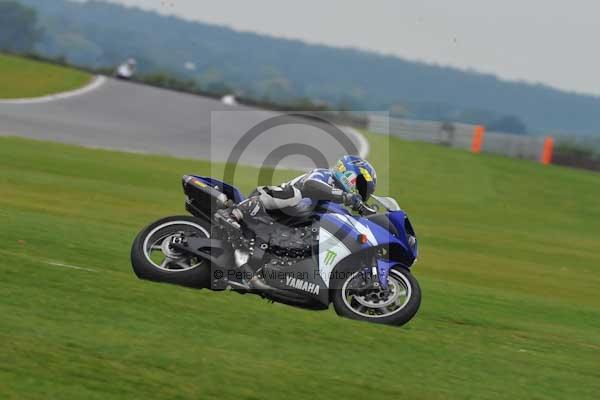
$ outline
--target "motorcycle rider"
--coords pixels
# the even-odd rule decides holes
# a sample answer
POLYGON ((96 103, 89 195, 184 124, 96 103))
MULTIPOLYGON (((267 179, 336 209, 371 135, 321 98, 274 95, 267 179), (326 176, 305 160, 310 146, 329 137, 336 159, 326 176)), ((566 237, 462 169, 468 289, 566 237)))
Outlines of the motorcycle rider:
POLYGON ((118 66, 115 74, 118 79, 127 80, 132 79, 136 72, 137 62, 134 58, 129 58, 127 61, 118 66))
MULTIPOLYGON (((345 155, 330 169, 315 169, 279 186, 270 186, 258 187, 254 193, 250 195, 248 199, 229 210, 221 210, 220 219, 239 229, 244 225, 250 225, 254 231, 261 230, 261 225, 268 230, 268 225, 273 223, 273 217, 279 215, 297 217, 310 214, 321 202, 329 201, 351 207, 353 210, 361 212, 368 208, 364 204, 375 191, 377 178, 375 170, 369 162, 357 156, 345 155)), ((255 268, 248 263, 248 253, 236 249, 236 265, 247 275, 254 277, 255 268)))
POLYGON ((280 210, 289 215, 297 215, 312 211, 321 201, 329 201, 346 205, 357 211, 361 208, 375 190, 376 182, 376 174, 374 168, 365 160, 357 156, 346 155, 339 160, 332 169, 315 169, 288 182, 278 186, 258 187, 257 191, 261 202, 268 211, 280 210))

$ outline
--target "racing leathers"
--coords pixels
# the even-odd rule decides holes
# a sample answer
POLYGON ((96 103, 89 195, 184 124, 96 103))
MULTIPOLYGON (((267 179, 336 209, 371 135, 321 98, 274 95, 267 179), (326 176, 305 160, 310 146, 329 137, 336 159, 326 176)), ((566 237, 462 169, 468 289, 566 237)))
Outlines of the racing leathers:
POLYGON ((274 186, 258 187, 254 194, 258 195, 261 202, 268 211, 279 210, 289 215, 301 215, 307 212, 314 210, 320 202, 327 201, 348 205, 355 209, 359 208, 362 203, 362 199, 360 195, 346 192, 337 185, 332 172, 328 169, 315 169, 290 181, 279 186, 274 186))

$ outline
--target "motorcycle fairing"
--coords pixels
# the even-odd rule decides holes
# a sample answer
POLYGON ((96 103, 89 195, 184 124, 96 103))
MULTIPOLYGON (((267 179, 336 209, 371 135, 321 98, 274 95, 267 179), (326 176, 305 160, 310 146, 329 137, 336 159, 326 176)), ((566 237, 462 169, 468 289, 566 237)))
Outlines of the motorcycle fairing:
POLYGON ((208 185, 212 187, 216 187, 235 203, 240 203, 245 199, 244 195, 234 186, 217 179, 209 177, 205 177, 194 175, 190 175, 202 181, 208 185))
POLYGON ((396 232, 400 241, 405 244, 408 254, 411 256, 408 260, 406 267, 410 267, 418 257, 418 242, 416 239, 416 235, 408 217, 403 211, 394 211, 386 214, 391 223, 396 227, 396 232), (413 247, 410 245, 409 240, 409 234, 415 239, 413 247))
MULTIPOLYGON (((405 226, 406 215, 401 211, 395 211, 386 214, 395 229, 394 233, 367 218, 354 217, 348 213, 336 213, 322 214, 320 218, 319 263, 319 272, 330 288, 331 284, 331 278, 335 277, 334 269, 350 256, 371 248, 385 248, 389 258, 377 260, 377 274, 381 285, 387 288, 387 277, 391 268, 396 265, 400 264, 408 268, 412 265, 416 256, 416 243, 414 251, 410 246, 405 226), (367 243, 361 244, 358 239, 360 235, 366 235, 367 243), (327 256, 332 251, 336 253, 335 259, 331 262, 331 256, 327 256), (330 277, 328 283, 326 277, 330 277), (321 240, 323 233, 325 237, 321 240)), ((351 266, 349 270, 359 270, 362 266, 357 262, 357 265, 351 266)), ((348 265, 343 268, 348 270, 348 265)))
POLYGON ((310 257, 296 263, 291 270, 278 270, 270 268, 267 264, 263 270, 263 278, 267 284, 273 287, 294 292, 306 298, 312 299, 326 307, 329 303, 329 297, 328 288, 325 281, 321 278, 318 271, 315 267, 317 261, 315 257, 310 257))
POLYGON ((332 233, 320 226, 319 233, 318 264, 318 272, 326 287, 328 287, 333 270, 340 260, 345 258, 352 253, 345 244, 332 233))

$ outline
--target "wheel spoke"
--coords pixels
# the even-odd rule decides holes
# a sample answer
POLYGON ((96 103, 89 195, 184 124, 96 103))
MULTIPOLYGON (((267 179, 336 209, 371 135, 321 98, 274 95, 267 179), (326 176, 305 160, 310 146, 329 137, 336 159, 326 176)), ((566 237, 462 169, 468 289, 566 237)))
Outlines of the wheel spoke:
POLYGON ((400 297, 398 297, 394 303, 392 304, 397 306, 397 308, 402 307, 402 306, 405 302, 405 300, 404 300, 400 297))
POLYGON ((146 258, 153 266, 159 269, 176 272, 189 270, 196 267, 203 262, 194 257, 187 256, 176 248, 167 245, 174 237, 186 235, 205 238, 210 238, 210 232, 198 224, 184 220, 180 221, 175 221, 167 222, 159 226, 148 233, 144 242, 144 246, 143 250, 146 258))
POLYGON ((185 263, 185 259, 180 259, 175 261, 174 260, 174 264, 181 268, 182 269, 187 269, 192 265, 185 263))
POLYGON ((376 314, 379 315, 384 315, 389 313, 389 309, 388 311, 387 307, 382 307, 374 309, 376 314))
POLYGON ((360 291, 353 290, 355 276, 358 272, 347 280, 342 287, 342 298, 346 307, 362 317, 371 318, 388 318, 400 312, 411 301, 412 295, 412 288, 410 282, 399 272, 393 271, 388 278, 388 288, 386 289, 369 287, 360 291))

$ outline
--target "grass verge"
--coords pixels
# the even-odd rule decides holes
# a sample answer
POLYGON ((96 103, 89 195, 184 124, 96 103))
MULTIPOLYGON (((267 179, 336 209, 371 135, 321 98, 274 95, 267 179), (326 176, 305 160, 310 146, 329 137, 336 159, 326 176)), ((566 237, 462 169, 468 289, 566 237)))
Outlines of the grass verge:
POLYGON ((91 75, 84 72, 43 62, 28 59, 16 56, 0 54, 0 99, 29 98, 42 96, 76 89, 85 85, 91 80, 91 75))
MULTIPOLYGON (((424 292, 422 310, 410 324, 399 329, 339 319, 333 311, 312 312, 266 302, 254 296, 198 291, 136 280, 128 260, 131 241, 142 226, 161 216, 184 213, 179 177, 184 173, 217 174, 222 167, 196 161, 106 151, 5 137, 0 142, 0 399, 129 399, 133 398, 178 399, 360 398, 459 399, 553 398, 595 399, 600 388, 600 296, 600 207, 600 175, 496 157, 482 157, 428 145, 392 140, 389 148, 382 137, 370 136, 376 165, 389 153, 392 171, 379 170, 379 179, 410 213, 420 238, 422 255, 414 270, 424 292), (72 269, 55 263, 87 268, 72 269)), ((247 192, 257 171, 247 167, 239 179, 247 192)), ((290 178, 294 172, 280 171, 278 179, 290 178)))

